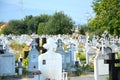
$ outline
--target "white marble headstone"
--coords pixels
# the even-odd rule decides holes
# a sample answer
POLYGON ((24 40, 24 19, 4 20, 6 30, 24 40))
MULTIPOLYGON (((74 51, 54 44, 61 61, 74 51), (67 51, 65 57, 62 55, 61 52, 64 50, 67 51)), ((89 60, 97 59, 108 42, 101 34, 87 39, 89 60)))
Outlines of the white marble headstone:
POLYGON ((48 80, 46 79, 55 80, 61 80, 62 78, 61 74, 62 76, 62 56, 59 54, 54 52, 54 48, 56 48, 57 47, 55 43, 51 41, 53 41, 54 40, 50 39, 48 40, 47 41, 48 44, 44 44, 43 47, 45 47, 48 51, 45 53, 40 55, 38 61, 39 63, 38 68, 41 72, 40 79, 38 80, 48 80))

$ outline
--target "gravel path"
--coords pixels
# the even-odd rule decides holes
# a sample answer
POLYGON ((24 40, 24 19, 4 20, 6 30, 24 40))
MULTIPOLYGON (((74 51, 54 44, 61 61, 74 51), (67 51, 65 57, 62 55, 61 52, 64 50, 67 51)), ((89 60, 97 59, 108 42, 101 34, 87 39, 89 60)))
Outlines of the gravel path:
MULTIPOLYGON (((94 80, 94 76, 92 75, 89 75, 85 76, 73 77, 68 78, 68 80, 94 80)), ((102 80, 102 79, 101 78, 101 80, 102 80)))
MULTIPOLYGON (((82 75, 84 76, 74 77, 69 77, 68 80, 94 80, 94 75, 82 75)), ((10 77, 4 79, 0 79, 1 80, 33 80, 33 78, 8 78, 10 77)), ((100 76, 100 79, 98 80, 106 80, 106 77, 108 76, 100 76)))
MULTIPOLYGON (((68 78, 68 80, 94 80, 94 75, 85 75, 85 76, 73 77, 68 78)), ((106 77, 108 76, 100 76, 99 80, 106 80, 106 77)))

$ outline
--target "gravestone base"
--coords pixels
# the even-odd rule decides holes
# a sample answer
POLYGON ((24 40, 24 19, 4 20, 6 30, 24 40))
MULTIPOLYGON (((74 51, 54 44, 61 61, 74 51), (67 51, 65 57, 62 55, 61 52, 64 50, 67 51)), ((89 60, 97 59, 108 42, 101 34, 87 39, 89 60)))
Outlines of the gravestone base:
POLYGON ((22 75, 22 71, 23 69, 22 68, 18 68, 19 72, 19 73, 17 74, 22 75))
POLYGON ((40 75, 34 75, 34 80, 40 80, 40 75))

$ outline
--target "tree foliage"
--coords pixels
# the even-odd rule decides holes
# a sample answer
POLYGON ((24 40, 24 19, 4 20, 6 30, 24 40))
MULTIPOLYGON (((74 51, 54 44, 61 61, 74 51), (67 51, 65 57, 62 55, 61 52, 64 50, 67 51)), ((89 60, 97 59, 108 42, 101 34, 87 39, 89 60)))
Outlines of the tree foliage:
POLYGON ((37 31, 38 35, 40 35, 44 34, 44 33, 45 29, 44 31, 45 27, 45 23, 39 23, 37 31))
POLYGON ((9 26, 8 24, 7 26, 3 28, 2 33, 8 35, 9 34, 13 34, 17 35, 21 34, 25 34, 27 30, 27 28, 23 20, 12 20, 9 22, 9 26))
POLYGON ((79 33, 83 35, 85 35, 87 31, 88 33, 89 29, 88 26, 84 24, 85 25, 80 25, 80 28, 79 33))
POLYGON ((100 34, 103 33, 104 30, 106 30, 110 32, 112 34, 118 35, 120 33, 120 29, 119 24, 120 26, 120 19, 119 21, 120 17, 120 0, 94 0, 93 5, 93 9, 96 15, 95 18, 94 18, 90 20, 88 26, 92 29, 90 30, 95 31, 96 34, 100 34))
POLYGON ((48 34, 71 34, 72 33, 71 29, 72 29, 74 23, 73 22, 71 18, 66 15, 62 12, 56 12, 50 19, 46 25, 46 29, 45 30, 47 31, 44 31, 48 34))
POLYGON ((20 20, 13 20, 9 21, 9 24, 5 27, 4 28, 2 31, 3 34, 14 34, 18 35, 23 34, 30 34, 35 33, 40 35, 45 34, 65 34, 69 33, 70 35, 71 31, 71 30, 74 24, 71 18, 63 13, 64 12, 56 12, 56 13, 51 16, 52 15, 43 14, 38 16, 34 16, 30 15, 25 17, 24 19, 20 20))
POLYGON ((50 16, 46 14, 41 14, 43 15, 33 17, 32 15, 26 17, 25 20, 26 23, 28 28, 28 34, 37 33, 38 33, 38 28, 40 23, 44 23, 48 22, 48 21, 50 17, 50 16))

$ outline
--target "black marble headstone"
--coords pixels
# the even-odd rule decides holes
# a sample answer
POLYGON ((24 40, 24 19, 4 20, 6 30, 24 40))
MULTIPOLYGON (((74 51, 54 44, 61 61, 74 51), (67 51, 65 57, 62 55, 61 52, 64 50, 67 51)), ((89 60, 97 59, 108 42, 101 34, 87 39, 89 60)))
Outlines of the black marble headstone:
POLYGON ((24 51, 24 60, 28 55, 29 51, 24 51))
POLYGON ((119 63, 120 61, 119 59, 115 59, 115 53, 109 53, 111 54, 107 54, 109 55, 109 59, 108 60, 104 60, 105 65, 106 64, 109 64, 109 80, 119 80, 119 75, 117 74, 120 74, 119 71, 120 71, 120 67, 115 67, 115 63, 119 63))

